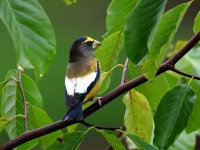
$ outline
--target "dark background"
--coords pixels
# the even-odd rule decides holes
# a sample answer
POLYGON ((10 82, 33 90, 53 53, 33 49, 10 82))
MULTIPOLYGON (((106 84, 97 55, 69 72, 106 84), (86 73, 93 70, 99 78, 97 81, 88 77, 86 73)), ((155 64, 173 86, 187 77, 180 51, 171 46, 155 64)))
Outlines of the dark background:
MULTIPOLYGON (((107 8, 111 0, 79 0, 76 4, 68 6, 61 0, 41 0, 39 1, 45 10, 51 21, 55 30, 57 46, 57 52, 47 73, 38 83, 39 89, 43 97, 44 103, 44 108, 52 119, 54 121, 60 120, 66 112, 66 108, 64 100, 64 80, 67 62, 68 62, 68 51, 73 41, 77 38, 84 35, 89 36, 97 40, 102 41, 102 36, 106 31, 105 25, 106 13, 107 8)), ((122 96, 110 103, 86 119, 88 122, 99 125, 116 127, 123 125, 124 105, 122 102, 122 96)), ((3 81, 9 69, 16 69, 16 60, 13 43, 7 30, 1 20, 0 23, 0 82, 3 81)), ((200 6, 200 1, 196 0, 191 6, 187 13, 175 38, 175 42, 178 39, 188 40, 193 34, 193 24, 194 18, 199 10, 200 6)), ((93 131, 85 137, 80 149, 85 150, 92 150, 105 149, 106 145, 107 145, 105 141, 100 135, 93 131)), ((121 79, 121 69, 117 69, 114 73, 111 86, 107 91, 109 91, 118 85, 121 79)), ((188 1, 182 0, 171 1, 168 2, 166 11, 176 5, 188 1)), ((9 139, 8 138, 4 130, 0 135, 0 145, 9 139)), ((123 50, 118 63, 124 63, 125 59, 125 53, 123 50)), ((24 72, 34 78, 32 71, 26 70, 24 72)), ((81 126, 79 130, 86 128, 81 126)))

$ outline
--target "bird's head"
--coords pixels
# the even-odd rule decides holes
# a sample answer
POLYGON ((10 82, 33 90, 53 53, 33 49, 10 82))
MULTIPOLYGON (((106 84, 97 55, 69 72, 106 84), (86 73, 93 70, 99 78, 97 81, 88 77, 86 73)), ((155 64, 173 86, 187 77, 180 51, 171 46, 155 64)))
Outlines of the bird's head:
POLYGON ((101 45, 101 43, 100 42, 89 37, 84 36, 82 37, 81 37, 74 41, 70 50, 70 62, 76 61, 84 58, 91 58, 95 57, 94 55, 94 51, 97 47, 101 45))

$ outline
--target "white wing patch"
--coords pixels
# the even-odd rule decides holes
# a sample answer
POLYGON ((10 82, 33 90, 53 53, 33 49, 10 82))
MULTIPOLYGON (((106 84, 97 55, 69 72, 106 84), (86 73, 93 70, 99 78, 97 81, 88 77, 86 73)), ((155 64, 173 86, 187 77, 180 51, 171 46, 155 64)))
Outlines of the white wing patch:
POLYGON ((98 72, 94 72, 90 74, 83 77, 74 78, 70 79, 66 77, 65 78, 65 87, 67 91, 68 95, 74 95, 74 93, 86 93, 87 91, 87 89, 91 83, 95 80, 97 73, 98 72))

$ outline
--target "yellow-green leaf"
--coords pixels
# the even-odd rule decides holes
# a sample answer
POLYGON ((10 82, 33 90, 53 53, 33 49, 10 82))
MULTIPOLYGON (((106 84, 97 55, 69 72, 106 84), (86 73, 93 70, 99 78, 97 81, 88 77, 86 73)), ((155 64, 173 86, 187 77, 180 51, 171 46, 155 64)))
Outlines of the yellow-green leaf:
POLYGON ((124 123, 126 127, 128 133, 134 134, 138 136, 141 139, 147 142, 151 142, 150 141, 153 125, 153 119, 150 106, 147 99, 146 100, 145 96, 136 91, 137 90, 132 89, 124 96, 123 101, 126 106, 126 109, 124 117, 124 123))

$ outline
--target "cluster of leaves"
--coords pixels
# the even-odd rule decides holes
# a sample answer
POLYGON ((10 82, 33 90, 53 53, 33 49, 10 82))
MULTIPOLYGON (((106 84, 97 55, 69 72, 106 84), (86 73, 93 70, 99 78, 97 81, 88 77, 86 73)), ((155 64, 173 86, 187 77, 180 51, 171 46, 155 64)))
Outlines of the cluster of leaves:
MULTIPOLYGON (((95 54, 101 63, 102 70, 101 77, 101 87, 99 94, 103 94, 109 86, 113 69, 122 65, 117 64, 119 55, 122 49, 126 49, 126 54, 130 61, 129 66, 129 71, 133 78, 143 73, 149 81, 127 92, 123 99, 126 109, 124 117, 124 124, 126 128, 126 132, 119 130, 128 139, 132 141, 128 146, 132 146, 134 142, 138 148, 145 149, 164 149, 168 148, 173 149, 180 147, 180 143, 188 148, 194 147, 194 134, 186 135, 200 128, 200 122, 199 118, 200 112, 198 108, 200 104, 199 82, 182 78, 178 75, 171 72, 165 73, 160 75, 155 78, 156 73, 160 65, 169 55, 169 49, 172 56, 178 49, 186 43, 179 40, 175 46, 171 48, 172 41, 184 15, 192 2, 183 3, 165 12, 164 11, 167 0, 113 0, 110 4, 107 10, 106 26, 107 32, 104 36, 102 44, 95 54), (188 144, 188 136, 191 140, 188 144), (153 130, 153 124, 155 124, 155 128, 153 130)), ((50 21, 40 4, 36 1, 28 0, 24 1, 20 0, 16 2, 8 0, 0 0, 0 16, 7 28, 13 40, 15 46, 17 58, 17 64, 25 69, 34 69, 37 80, 44 74, 45 74, 52 59, 55 54, 55 35, 50 21)), ((0 132, 5 128, 11 140, 24 132, 24 111, 23 98, 19 84, 19 75, 17 70, 10 70, 7 75, 4 81, 0 83, 0 89, 2 92, 0 125, 0 132)), ((37 86, 31 78, 24 74, 22 74, 22 83, 25 96, 27 100, 28 118, 28 128, 31 130, 52 123, 52 121, 43 109, 43 100, 37 86)), ((75 128, 70 128, 69 133, 63 134, 62 131, 57 131, 26 143, 16 148, 19 149, 30 149, 38 145, 43 149, 73 149, 78 147, 85 136, 92 128, 85 131, 75 131, 75 128)), ((176 67, 189 73, 200 74, 199 62, 199 46, 185 56, 176 67)), ((115 149, 126 149, 112 131, 96 129, 111 145, 115 149)), ((200 31, 200 12, 196 18, 194 24, 194 32, 200 31)), ((64 0, 69 4, 75 3, 78 0, 64 0)))

